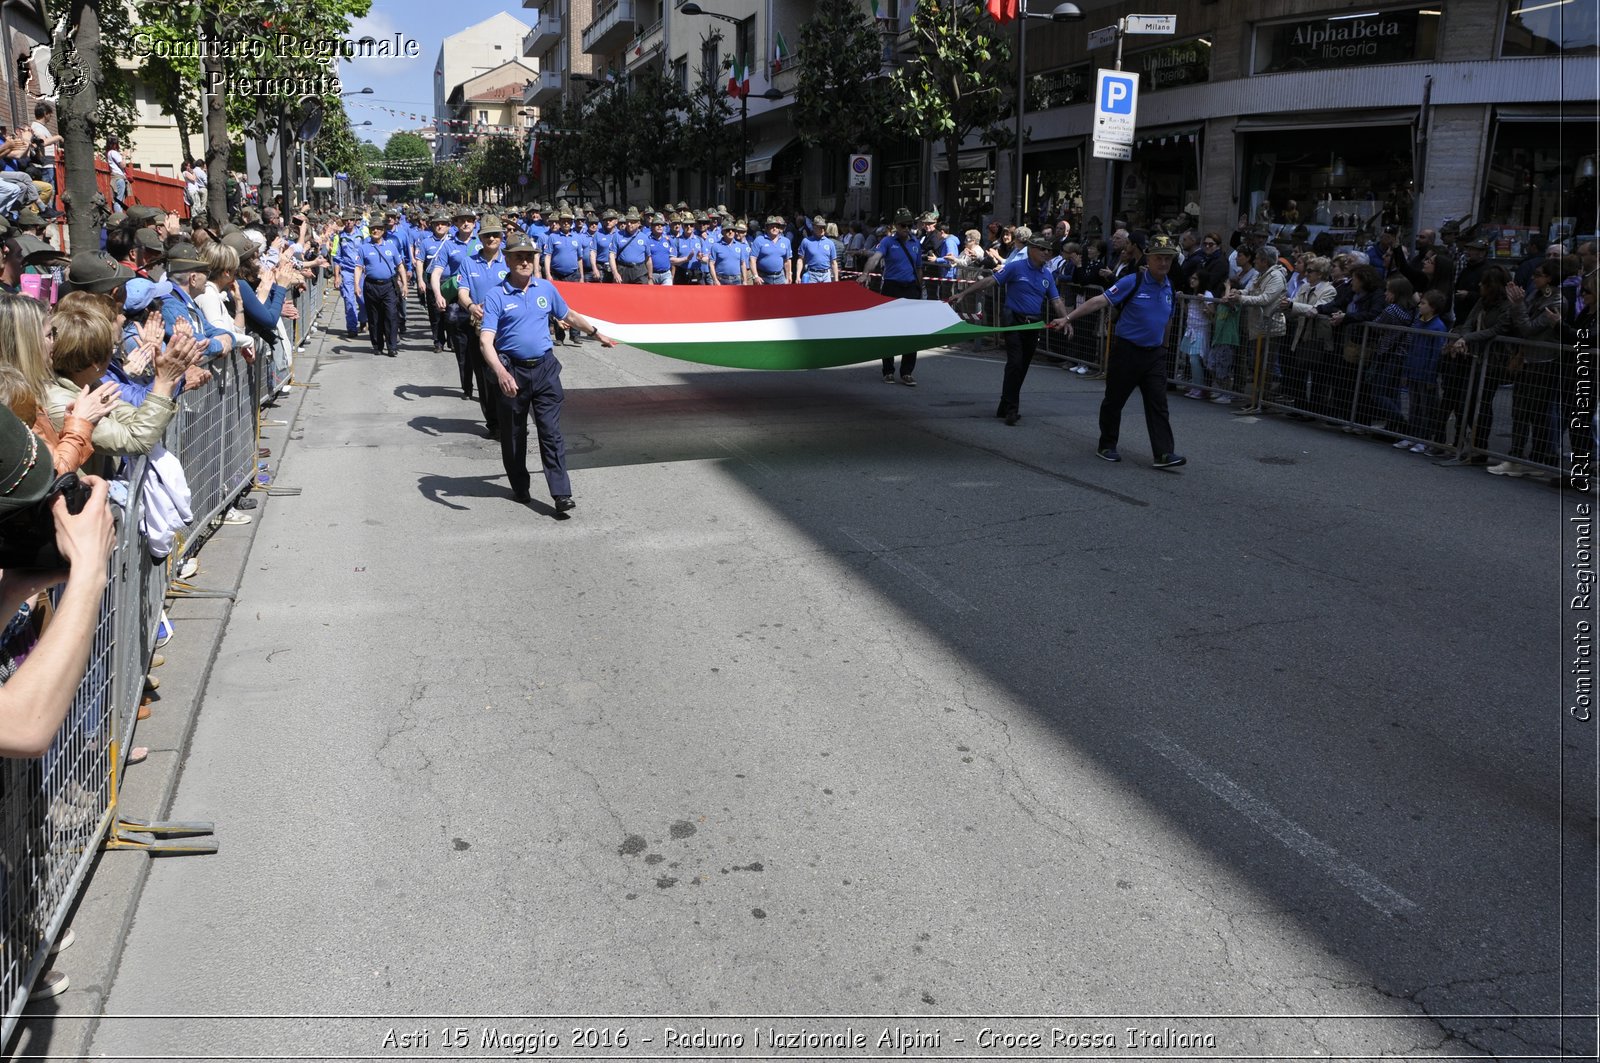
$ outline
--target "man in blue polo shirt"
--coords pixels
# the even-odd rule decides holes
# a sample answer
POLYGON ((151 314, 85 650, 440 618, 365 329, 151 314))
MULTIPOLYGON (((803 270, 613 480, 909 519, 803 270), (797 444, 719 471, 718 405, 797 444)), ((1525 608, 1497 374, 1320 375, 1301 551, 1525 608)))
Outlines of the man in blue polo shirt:
POLYGON ((817 283, 838 281, 839 268, 836 244, 825 235, 826 220, 821 215, 813 219, 811 231, 800 242, 801 283, 817 283))
POLYGON ((457 279, 468 259, 480 250, 481 242, 475 233, 476 217, 470 208, 460 207, 454 213, 455 233, 438 245, 428 265, 430 286, 435 307, 445 318, 445 334, 457 361, 459 374, 465 398, 472 398, 477 343, 471 320, 458 302, 459 286, 457 279))
POLYGON ((362 238, 356 227, 361 218, 358 212, 345 215, 339 238, 339 245, 334 259, 335 282, 338 286, 344 303, 347 337, 353 340, 367 325, 365 305, 356 284, 356 271, 362 238))
MULTIPOLYGON (((1028 241, 1026 257, 1008 262, 990 276, 977 282, 960 295, 948 299, 951 306, 997 285, 1003 289, 1005 303, 1013 324, 1043 323, 1048 310, 1051 318, 1048 328, 1061 328, 1066 322, 1066 308, 1049 265, 1054 249, 1053 239, 1038 235, 1028 241)), ((1039 342, 1041 331, 1030 329, 1003 333, 1007 354, 1000 401, 996 414, 1010 427, 1020 421, 1020 391, 1039 342)))
MULTIPOLYGON (((396 249, 407 268, 407 277, 411 275, 410 271, 413 254, 412 242, 409 228, 404 221, 403 216, 398 210, 391 208, 386 211, 387 233, 385 239, 396 249)), ((404 336, 408 319, 406 299, 403 295, 396 307, 399 335, 404 336)))
POLYGON ((406 295, 408 275, 400 252, 394 243, 386 239, 386 221, 375 216, 369 224, 370 238, 360 247, 359 259, 355 268, 357 288, 362 292, 369 318, 370 336, 375 354, 396 357, 398 353, 399 323, 398 306, 406 295))
MULTIPOLYGON (((901 207, 894 216, 895 230, 883 238, 863 266, 859 280, 864 287, 869 286, 871 276, 882 266, 881 294, 895 298, 922 299, 919 262, 920 246, 909 230, 914 216, 909 208, 901 207)), ((916 386, 913 374, 917 356, 915 352, 908 352, 901 359, 900 382, 908 386, 916 386)), ((895 383, 894 358, 890 356, 882 359, 884 383, 895 383)))
POLYGON ((752 244, 755 271, 760 284, 778 284, 789 283, 794 256, 791 241, 783 233, 784 224, 781 218, 774 216, 767 218, 765 233, 756 237, 752 244))
POLYGON ((624 220, 624 230, 617 240, 616 264, 622 283, 631 284, 650 284, 650 246, 648 233, 644 230, 641 217, 634 208, 630 208, 624 220))
POLYGON ((666 234, 666 219, 664 215, 657 213, 650 218, 650 229, 648 238, 650 283, 657 285, 670 285, 673 279, 672 270, 672 259, 675 252, 675 240, 666 234))
POLYGON ((592 236, 593 247, 593 267, 599 281, 603 283, 621 283, 615 264, 617 248, 623 236, 617 229, 618 212, 609 208, 601 214, 602 228, 592 236))
POLYGON ((449 217, 438 213, 431 220, 431 231, 423 231, 417 235, 412 244, 415 275, 419 280, 419 300, 427 312, 434 353, 442 351, 446 338, 446 315, 437 308, 428 286, 424 281, 438 248, 448 239, 449 217))
MULTIPOLYGON (((500 250, 505 228, 497 217, 486 214, 479 226, 480 250, 465 261, 457 278, 459 287, 457 301, 466 314, 471 328, 475 332, 482 320, 483 306, 490 291, 503 282, 509 269, 500 250)), ((463 371, 472 374, 477 387, 477 396, 485 421, 487 436, 495 438, 498 430, 498 406, 494 379, 473 349, 469 364, 463 371)), ((464 379, 463 386, 467 394, 471 394, 470 382, 464 379)))
POLYGON ((1166 236, 1156 236, 1145 249, 1145 266, 1117 280, 1109 290, 1078 305, 1067 317, 1062 327, 1069 342, 1072 336, 1071 320, 1113 305, 1119 309, 1107 370, 1106 390, 1099 413, 1100 433, 1097 454, 1106 461, 1121 461, 1117 449, 1122 408, 1135 389, 1141 391, 1155 468, 1173 468, 1186 464, 1186 458, 1174 452, 1174 442, 1167 408, 1165 338, 1174 305, 1174 294, 1168 275, 1179 251, 1166 236))
POLYGON ((717 285, 740 285, 744 283, 745 263, 745 255, 739 244, 734 240, 735 230, 732 226, 722 229, 721 239, 708 247, 711 269, 711 283, 717 285))
POLYGON ((485 295, 480 326, 480 354, 497 389, 502 458, 515 501, 531 502, 527 455, 527 420, 530 410, 534 416, 543 470, 558 516, 574 509, 559 421, 564 394, 560 380, 561 365, 552 351, 551 331, 553 321, 592 335, 606 348, 615 345, 582 315, 569 308, 551 282, 534 278, 536 248, 526 236, 515 232, 505 244, 508 275, 485 295))

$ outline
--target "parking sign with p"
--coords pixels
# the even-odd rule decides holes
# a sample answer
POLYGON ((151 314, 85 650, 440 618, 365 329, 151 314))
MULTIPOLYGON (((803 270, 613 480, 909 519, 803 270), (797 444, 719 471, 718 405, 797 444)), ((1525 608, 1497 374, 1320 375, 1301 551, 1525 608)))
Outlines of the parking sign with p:
POLYGON ((1105 141, 1132 144, 1136 118, 1138 75, 1115 70, 1102 69, 1098 71, 1094 127, 1094 138, 1105 141))

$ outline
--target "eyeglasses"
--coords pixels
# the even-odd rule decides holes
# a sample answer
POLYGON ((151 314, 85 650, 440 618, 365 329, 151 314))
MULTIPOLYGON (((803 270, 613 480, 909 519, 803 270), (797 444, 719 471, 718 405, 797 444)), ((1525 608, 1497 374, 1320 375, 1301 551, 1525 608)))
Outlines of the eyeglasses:
POLYGON ((1215 246, 1218 244, 1213 240, 1207 239, 1202 241, 1202 246, 1215 246))

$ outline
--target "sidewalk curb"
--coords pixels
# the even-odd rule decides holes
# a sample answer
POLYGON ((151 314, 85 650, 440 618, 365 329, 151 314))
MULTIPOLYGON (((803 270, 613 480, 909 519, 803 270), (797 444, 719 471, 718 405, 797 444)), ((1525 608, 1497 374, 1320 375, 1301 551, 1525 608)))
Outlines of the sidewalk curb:
MULTIPOLYGON (((79 930, 74 947, 58 955, 53 966, 67 973, 71 985, 61 996, 29 1006, 24 1012, 5 1060, 88 1058, 110 989, 114 983, 154 857, 137 853, 108 853, 103 847, 96 857, 85 886, 65 923, 79 930)), ((154 715, 137 729, 132 742, 152 748, 148 761, 123 775, 118 807, 125 813, 160 820, 170 816, 213 669, 236 602, 231 599, 176 599, 167 611, 180 635, 209 627, 206 644, 191 643, 196 653, 183 659, 172 653, 161 672, 163 696, 154 715)), ((238 592, 262 522, 269 509, 267 493, 254 492, 261 501, 243 535, 223 536, 226 524, 210 535, 195 556, 216 563, 210 587, 238 592)), ((274 478, 300 421, 307 388, 294 388, 263 415, 288 422, 287 427, 268 429, 273 450, 269 468, 274 478)), ((297 351, 295 379, 310 380, 336 335, 324 330, 310 345, 297 351)), ((316 318, 323 318, 330 301, 326 296, 316 318)))

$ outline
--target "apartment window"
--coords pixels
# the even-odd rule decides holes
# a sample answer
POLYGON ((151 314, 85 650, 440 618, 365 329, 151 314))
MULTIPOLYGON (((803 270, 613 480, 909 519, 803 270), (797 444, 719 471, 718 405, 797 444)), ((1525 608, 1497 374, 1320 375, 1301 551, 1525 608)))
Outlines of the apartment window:
POLYGON ((719 43, 717 39, 706 41, 702 46, 701 67, 701 79, 705 84, 716 85, 721 79, 720 57, 719 43))
POLYGON ((1509 0, 1502 50, 1502 56, 1595 55, 1600 46, 1600 0, 1509 0))
POLYGON ((743 67, 752 70, 760 66, 761 55, 755 45, 755 19, 753 15, 735 26, 735 55, 741 59, 743 67))
POLYGON ((671 79, 681 92, 687 93, 689 91, 687 57, 683 56, 673 61, 671 71, 671 79))
POLYGON ((480 124, 487 124, 489 119, 487 110, 479 110, 477 113, 477 122, 480 124))

